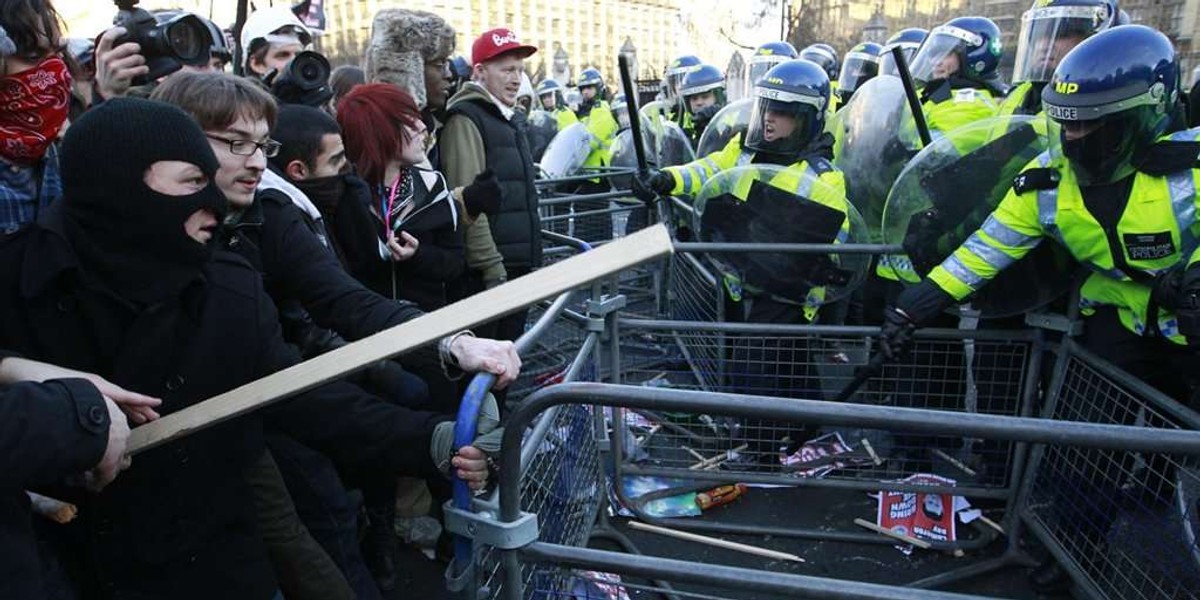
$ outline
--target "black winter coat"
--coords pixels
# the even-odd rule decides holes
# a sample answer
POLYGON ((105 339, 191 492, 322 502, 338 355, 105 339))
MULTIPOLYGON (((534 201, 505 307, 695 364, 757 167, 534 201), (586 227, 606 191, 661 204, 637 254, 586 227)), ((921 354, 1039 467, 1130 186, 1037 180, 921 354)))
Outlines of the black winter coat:
MULTIPOLYGON (((56 496, 80 504, 80 517, 69 526, 77 540, 55 548, 83 589, 100 598, 145 599, 271 598, 276 588, 242 469, 263 451, 263 422, 337 460, 417 475, 430 475, 433 469, 428 451, 432 429, 441 418, 429 413, 415 413, 389 405, 348 384, 334 383, 136 456, 133 466, 99 495, 56 496)), ((281 337, 278 316, 263 288, 260 275, 241 258, 220 252, 178 299, 140 310, 90 282, 59 226, 52 222, 30 227, 0 242, 0 346, 38 360, 99 374, 118 385, 163 399, 159 414, 168 414, 299 362, 297 353, 281 337)))
POLYGON ((107 445, 110 421, 103 397, 89 382, 77 379, 51 381, 43 384, 22 383, 0 388, 0 558, 0 597, 9 600, 43 599, 47 595, 42 586, 40 565, 31 521, 30 502, 25 490, 51 483, 60 478, 90 469, 100 461, 107 445))

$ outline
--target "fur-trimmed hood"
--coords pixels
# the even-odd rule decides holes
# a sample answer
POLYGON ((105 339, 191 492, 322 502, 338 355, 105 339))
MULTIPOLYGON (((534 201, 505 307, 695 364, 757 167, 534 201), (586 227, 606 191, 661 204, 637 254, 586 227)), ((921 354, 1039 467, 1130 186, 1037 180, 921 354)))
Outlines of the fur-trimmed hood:
POLYGON ((418 105, 424 109, 427 101, 424 79, 424 63, 448 59, 454 51, 456 38, 455 31, 444 19, 433 13, 415 10, 393 8, 381 10, 374 16, 371 39, 367 49, 364 69, 367 81, 389 83, 399 86, 412 94, 418 105))

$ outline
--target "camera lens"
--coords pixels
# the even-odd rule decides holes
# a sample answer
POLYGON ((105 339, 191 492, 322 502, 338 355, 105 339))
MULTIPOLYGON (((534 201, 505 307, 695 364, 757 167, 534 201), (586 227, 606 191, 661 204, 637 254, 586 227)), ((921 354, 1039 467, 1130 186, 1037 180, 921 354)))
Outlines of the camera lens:
POLYGON ((307 82, 318 80, 322 72, 317 64, 305 62, 307 63, 301 65, 301 77, 307 82))
POLYGON ((179 59, 185 62, 198 60, 210 45, 210 36, 207 30, 196 27, 194 22, 184 20, 170 24, 166 33, 169 46, 179 59))

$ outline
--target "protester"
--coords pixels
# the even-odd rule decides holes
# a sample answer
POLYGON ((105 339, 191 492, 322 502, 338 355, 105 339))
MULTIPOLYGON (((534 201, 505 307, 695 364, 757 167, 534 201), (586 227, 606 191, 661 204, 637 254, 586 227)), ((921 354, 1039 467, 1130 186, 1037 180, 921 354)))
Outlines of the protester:
MULTIPOLYGON (((465 230, 466 256, 469 269, 467 287, 469 292, 485 289, 525 274, 541 265, 542 251, 533 164, 524 130, 525 118, 514 109, 520 85, 524 59, 536 52, 536 48, 522 43, 517 35, 509 29, 499 28, 485 32, 476 39, 472 47, 473 79, 448 102, 448 119, 440 140, 443 170, 452 189, 472 184, 480 174, 489 169, 494 172, 502 191, 500 205, 497 210, 482 215, 465 230)), ((498 320, 491 328, 498 339, 516 340, 524 330, 527 312, 523 310, 498 320)))
POLYGON ((298 54, 306 49, 313 41, 312 33, 296 16, 288 6, 261 8, 250 14, 241 30, 241 47, 244 53, 244 66, 247 74, 262 79, 272 72, 283 68, 298 54))
POLYGON ((362 68, 355 65, 342 65, 333 69, 330 76, 330 86, 334 93, 330 103, 331 107, 335 108, 340 99, 350 92, 353 88, 366 82, 365 72, 362 68))
POLYGON ((366 52, 365 74, 368 82, 394 84, 408 92, 425 114, 440 115, 445 108, 451 82, 450 59, 455 47, 455 31, 443 18, 430 12, 404 9, 382 9, 376 13, 372 23, 371 39, 366 52))
POLYGON ((0 167, 0 230, 10 232, 33 221, 62 194, 57 150, 53 144, 67 120, 70 103, 72 82, 67 65, 59 53, 62 41, 58 14, 48 0, 14 0, 5 4, 0 14, 0 65, 3 80, 0 89, 0 167))

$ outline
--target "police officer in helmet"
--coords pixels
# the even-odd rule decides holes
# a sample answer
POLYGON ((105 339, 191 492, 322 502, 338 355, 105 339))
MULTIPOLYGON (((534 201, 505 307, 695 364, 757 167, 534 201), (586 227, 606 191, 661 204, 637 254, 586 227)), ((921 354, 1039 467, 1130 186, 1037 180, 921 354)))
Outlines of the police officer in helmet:
POLYGON ((1041 112, 1041 93, 1061 59, 1072 49, 1085 39, 1096 33, 1117 25, 1120 13, 1115 0, 1035 0, 1030 9, 1023 14, 1013 72, 1013 88, 1000 106, 1000 115, 1020 114, 1035 115, 1041 112))
POLYGON ((918 92, 930 131, 935 132, 946 132, 996 114, 999 100, 1006 91, 997 71, 1002 55, 1001 32, 994 22, 984 17, 959 17, 933 29, 918 51, 911 66, 912 76, 919 88, 918 92))
POLYGON ((777 65, 799 57, 798 53, 792 44, 785 41, 766 42, 759 46, 749 60, 747 72, 748 80, 748 88, 752 88, 758 84, 767 71, 777 65))
POLYGON ((712 65, 702 64, 685 75, 680 88, 684 108, 691 117, 691 131, 687 131, 695 144, 711 120, 726 103, 725 78, 719 69, 712 65))
POLYGON ((928 30, 913 27, 904 29, 894 34, 886 40, 881 50, 879 74, 886 75, 899 76, 899 70, 892 53, 893 48, 900 47, 907 65, 911 65, 914 58, 920 46, 928 35, 928 30))
POLYGON ((837 93, 839 104, 843 106, 848 103, 854 92, 870 79, 878 75, 880 56, 883 50, 879 43, 865 42, 857 45, 845 55, 838 78, 838 88, 837 93))
MULTIPOLYGON (((1200 344, 1200 277, 1196 183, 1200 178, 1196 162, 1200 146, 1200 130, 1179 130, 1179 67, 1173 46, 1163 34, 1141 25, 1128 25, 1107 29, 1087 38, 1062 58, 1041 95, 1046 116, 1061 127, 1051 144, 1015 181, 1013 188, 979 229, 920 284, 906 290, 886 312, 880 350, 890 358, 906 353, 914 330, 949 306, 965 299, 1040 243, 1058 243, 1092 271, 1079 291, 1085 327, 1079 341, 1089 350, 1181 402, 1195 406, 1197 348, 1200 344)), ((1079 507, 1078 521, 1088 528, 1080 533, 1101 545, 1112 522, 1111 510, 1079 507)), ((1062 579, 1051 568, 1035 574, 1034 583, 1046 589, 1062 579)))
POLYGON ((563 86, 554 79, 546 79, 538 83, 536 91, 539 100, 537 108, 554 115, 559 132, 579 120, 577 116, 567 105, 563 93, 563 86))

